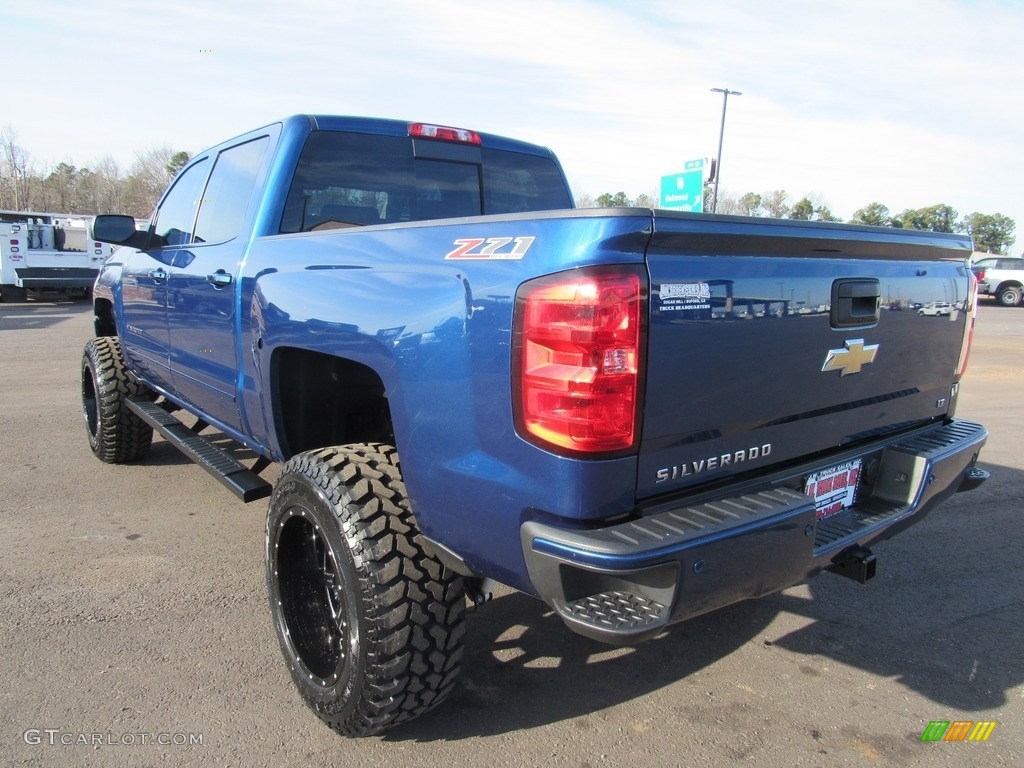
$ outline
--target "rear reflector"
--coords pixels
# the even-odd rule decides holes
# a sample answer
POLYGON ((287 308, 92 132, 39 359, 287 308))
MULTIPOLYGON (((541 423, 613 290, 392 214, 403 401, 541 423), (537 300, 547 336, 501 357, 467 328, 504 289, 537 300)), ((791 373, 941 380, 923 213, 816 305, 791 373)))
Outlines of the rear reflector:
POLYGON ((408 127, 408 136, 413 137, 436 139, 477 145, 481 145, 481 138, 476 132, 464 129, 420 123, 411 123, 408 127))
POLYGON ((641 407, 641 376, 645 331, 646 282, 640 271, 618 267, 580 270, 543 277, 522 285, 516 297, 516 328, 513 352, 515 418, 520 435, 540 446, 565 455, 601 458, 633 452, 639 440, 638 417, 641 407))

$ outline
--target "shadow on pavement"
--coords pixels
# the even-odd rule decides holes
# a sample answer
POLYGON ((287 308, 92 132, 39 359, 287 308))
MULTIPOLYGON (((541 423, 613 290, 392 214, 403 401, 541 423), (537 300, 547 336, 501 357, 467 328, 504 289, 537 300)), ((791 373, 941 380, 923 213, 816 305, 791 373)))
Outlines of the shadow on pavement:
POLYGON ((747 602, 671 627, 653 640, 631 647, 614 647, 572 634, 550 610, 533 598, 517 593, 499 598, 469 616, 463 672, 450 699, 435 710, 405 726, 384 733, 384 741, 454 740, 514 731, 583 716, 647 694, 696 673, 757 637, 774 618, 778 610, 765 602, 747 602))
POLYGON ((583 716, 645 695, 696 673, 756 639, 787 652, 838 662, 896 682, 943 706, 940 711, 969 712, 997 708, 1007 703, 1007 692, 1024 681, 1020 636, 1024 635, 1024 591, 1020 577, 1019 513, 1024 471, 986 465, 993 478, 979 490, 954 496, 911 529, 874 548, 879 560, 878 576, 865 586, 827 573, 809 581, 811 599, 787 592, 735 605, 675 626, 645 644, 624 648, 603 645, 575 635, 538 601, 520 594, 505 595, 469 615, 463 674, 451 698, 435 711, 383 735, 386 741, 458 739, 509 732, 583 716), (761 634, 781 611, 807 618, 806 626, 779 637, 761 634))
POLYGON ((776 645, 796 653, 823 656, 892 680, 952 710, 968 712, 999 708, 1007 703, 1008 691, 1024 683, 1024 658, 1021 641, 1024 631, 1024 583, 1021 574, 1020 514, 1024 473, 1019 469, 982 464, 993 476, 980 490, 954 496, 918 525, 876 548, 880 574, 865 587, 843 579, 817 579, 810 582, 811 600, 784 594, 770 598, 779 609, 813 619, 813 623, 776 641, 776 645))

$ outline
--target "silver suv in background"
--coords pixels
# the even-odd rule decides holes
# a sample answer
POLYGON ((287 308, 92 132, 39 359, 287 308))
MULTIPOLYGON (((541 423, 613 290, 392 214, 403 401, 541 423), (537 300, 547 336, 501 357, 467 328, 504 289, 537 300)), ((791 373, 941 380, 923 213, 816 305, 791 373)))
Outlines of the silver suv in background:
POLYGON ((1001 306, 1016 306, 1020 304, 1024 293, 1024 258, 1000 257, 987 257, 979 259, 972 264, 972 270, 977 278, 979 295, 994 296, 1001 306))

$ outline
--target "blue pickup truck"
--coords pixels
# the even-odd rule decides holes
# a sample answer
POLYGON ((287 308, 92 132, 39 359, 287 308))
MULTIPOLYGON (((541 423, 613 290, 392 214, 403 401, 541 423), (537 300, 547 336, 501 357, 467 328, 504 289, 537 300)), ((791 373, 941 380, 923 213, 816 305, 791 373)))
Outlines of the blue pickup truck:
POLYGON ((81 387, 90 448, 104 462, 131 462, 145 456, 156 430, 245 501, 270 497, 266 533, 266 574, 272 618, 287 665, 304 700, 332 727, 347 735, 374 733, 428 710, 451 690, 460 666, 466 605, 484 603, 499 582, 538 597, 578 634, 613 643, 638 643, 679 620, 782 589, 826 570, 866 582, 878 566, 870 546, 917 521, 951 493, 979 486, 988 474, 975 465, 988 434, 981 425, 953 418, 976 313, 970 240, 948 234, 622 208, 576 210, 558 160, 545 148, 468 130, 420 123, 333 116, 294 116, 243 135, 195 156, 165 192, 145 232, 129 216, 99 216, 95 239, 118 245, 94 285, 95 336, 84 349, 81 387), (952 310, 940 319, 900 309, 941 300, 952 310), (273 486, 261 476, 272 463, 283 465, 273 486))

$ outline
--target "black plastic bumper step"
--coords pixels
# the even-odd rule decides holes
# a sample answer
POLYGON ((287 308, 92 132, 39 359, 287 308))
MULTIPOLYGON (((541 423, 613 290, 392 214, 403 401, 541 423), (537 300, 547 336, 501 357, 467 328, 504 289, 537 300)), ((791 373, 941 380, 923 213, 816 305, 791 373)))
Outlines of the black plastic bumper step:
POLYGON ((157 404, 150 401, 137 400, 129 398, 127 402, 129 408, 144 421, 158 431, 164 438, 214 477, 243 501, 249 502, 268 497, 272 491, 272 485, 219 448, 211 443, 203 436, 199 435, 157 404))

